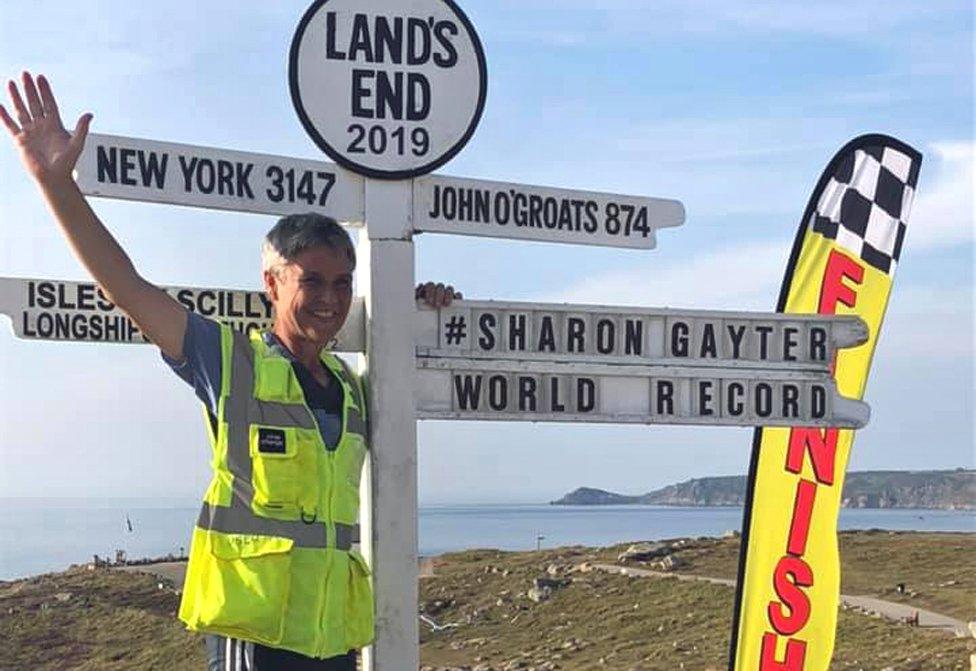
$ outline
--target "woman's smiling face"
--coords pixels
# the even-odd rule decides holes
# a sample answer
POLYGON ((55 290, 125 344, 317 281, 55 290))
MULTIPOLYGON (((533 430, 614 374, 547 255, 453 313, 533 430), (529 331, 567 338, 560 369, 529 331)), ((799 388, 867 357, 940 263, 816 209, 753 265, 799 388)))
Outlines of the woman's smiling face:
POLYGON ((301 252, 290 262, 273 270, 264 271, 265 288, 274 306, 276 326, 292 337, 310 342, 321 348, 330 342, 340 330, 348 314, 352 298, 353 278, 353 266, 344 251, 324 246, 317 246, 301 252))

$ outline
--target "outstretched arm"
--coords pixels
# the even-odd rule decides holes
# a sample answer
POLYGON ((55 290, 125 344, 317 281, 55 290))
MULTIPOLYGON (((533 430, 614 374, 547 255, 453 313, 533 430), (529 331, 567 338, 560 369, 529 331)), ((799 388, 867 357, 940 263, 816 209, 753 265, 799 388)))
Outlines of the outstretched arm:
POLYGON ((72 135, 64 128, 50 84, 42 74, 36 81, 25 71, 22 81, 26 105, 14 80, 8 83, 8 91, 16 119, 0 104, 0 119, 12 136, 25 168, 37 182, 47 204, 76 256, 110 299, 130 316, 146 337, 159 346, 168 357, 180 361, 183 357, 182 346, 187 320, 186 310, 169 295, 140 276, 125 252, 91 209, 72 177, 72 172, 84 145, 92 115, 87 113, 80 117, 72 135))

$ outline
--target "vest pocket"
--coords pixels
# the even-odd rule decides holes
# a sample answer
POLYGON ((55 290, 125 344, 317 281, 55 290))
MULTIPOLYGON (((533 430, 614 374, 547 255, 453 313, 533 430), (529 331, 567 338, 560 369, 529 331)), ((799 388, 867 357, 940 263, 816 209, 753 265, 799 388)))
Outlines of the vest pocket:
POLYGON ((253 508, 259 515, 280 519, 293 520, 299 517, 300 467, 298 461, 298 442, 294 428, 251 425, 249 439, 252 468, 252 484, 254 489, 253 508))
POLYGON ((286 604, 289 592, 292 539, 270 536, 209 532, 208 542, 211 558, 201 584, 205 597, 198 601, 198 627, 231 636, 272 644, 279 642, 282 637, 286 604))
POLYGON ((349 566, 348 577, 346 607, 346 649, 359 649, 369 644, 374 639, 374 612, 373 595, 370 580, 370 572, 363 557, 356 551, 347 552, 349 566))

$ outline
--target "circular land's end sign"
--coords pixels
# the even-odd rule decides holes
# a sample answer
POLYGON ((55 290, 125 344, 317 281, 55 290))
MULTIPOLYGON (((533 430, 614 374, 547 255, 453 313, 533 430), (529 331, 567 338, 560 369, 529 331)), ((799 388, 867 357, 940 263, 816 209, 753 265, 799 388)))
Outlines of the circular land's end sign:
POLYGON ((316 0, 302 17, 290 47, 289 82, 293 104, 306 131, 323 151, 344 167, 366 176, 387 179, 405 179, 431 172, 451 159, 467 143, 480 119, 486 98, 487 80, 484 51, 471 23, 453 0, 316 0))

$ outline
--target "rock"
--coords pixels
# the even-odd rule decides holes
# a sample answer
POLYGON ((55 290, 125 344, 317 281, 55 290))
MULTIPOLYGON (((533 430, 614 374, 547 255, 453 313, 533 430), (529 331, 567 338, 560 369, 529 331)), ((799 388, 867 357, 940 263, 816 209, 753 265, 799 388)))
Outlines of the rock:
POLYGON ((643 543, 630 545, 624 552, 618 555, 617 560, 618 563, 626 563, 644 561, 655 559, 669 555, 673 550, 667 543, 643 543))
POLYGON ((72 594, 68 592, 59 592, 54 595, 54 598, 59 602, 67 602, 72 598, 72 594))
POLYGON ((543 577, 538 577, 534 579, 533 584, 536 588, 542 588, 547 587, 552 590, 558 589, 569 585, 572 581, 568 579, 558 579, 543 577))
POLYGON ((438 599, 433 601, 425 602, 421 602, 419 605, 420 612, 430 616, 436 616, 449 607, 454 605, 454 600, 447 601, 438 599))
POLYGON ((559 574, 559 567, 555 564, 551 564, 547 567, 546 571, 547 575, 555 577, 559 574))
POLYGON ((687 565, 687 561, 678 556, 673 554, 665 557, 661 560, 655 563, 654 566, 659 570, 667 572, 673 571, 687 565))
POLYGON ((534 602, 538 603, 549 599, 552 593, 552 589, 548 587, 531 587, 527 593, 527 597, 534 602))
POLYGON ((583 562, 573 567, 570 572, 588 573, 594 571, 592 564, 589 562, 583 562))

